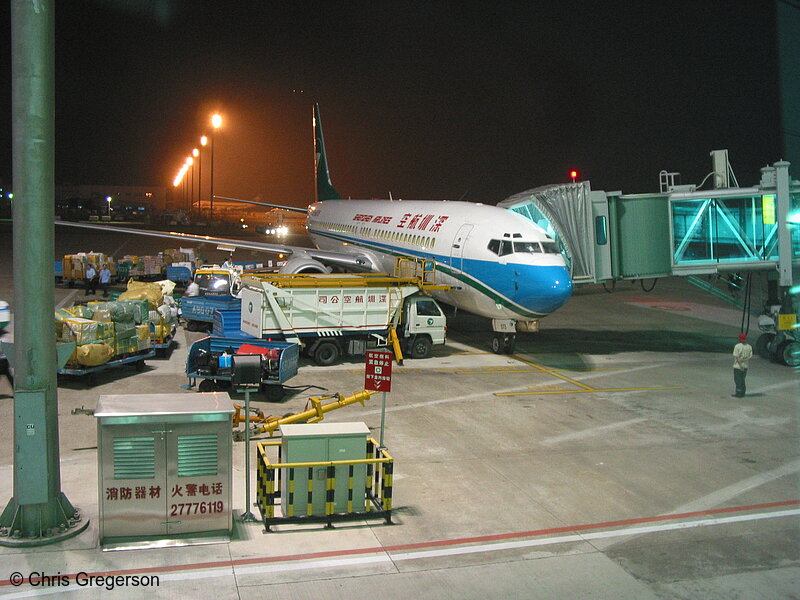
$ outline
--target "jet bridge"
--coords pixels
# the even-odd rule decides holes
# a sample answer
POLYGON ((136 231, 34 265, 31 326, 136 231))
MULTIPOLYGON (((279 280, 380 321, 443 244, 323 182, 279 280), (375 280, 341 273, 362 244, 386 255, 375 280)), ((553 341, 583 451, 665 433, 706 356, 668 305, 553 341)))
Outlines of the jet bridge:
POLYGON ((792 286, 792 266, 800 257, 800 226, 790 223, 789 215, 800 211, 800 182, 789 180, 789 163, 781 161, 763 169, 760 185, 747 188, 729 187, 730 175, 726 151, 713 151, 715 189, 699 190, 693 185, 675 185, 676 173, 661 172, 661 189, 658 193, 625 195, 620 192, 592 191, 589 181, 539 187, 510 197, 498 204, 522 215, 541 226, 558 242, 569 264, 575 284, 621 280, 646 279, 672 275, 693 275, 762 270, 778 272, 780 287, 792 286))

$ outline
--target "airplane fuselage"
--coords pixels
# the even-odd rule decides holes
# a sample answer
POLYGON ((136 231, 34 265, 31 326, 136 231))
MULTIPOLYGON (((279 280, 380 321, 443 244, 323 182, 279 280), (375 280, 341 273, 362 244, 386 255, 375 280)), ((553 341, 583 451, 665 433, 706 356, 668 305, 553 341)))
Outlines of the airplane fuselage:
POLYGON ((452 286, 449 291, 432 292, 438 299, 473 313, 494 319, 529 321, 541 318, 563 305, 571 294, 572 284, 564 259, 542 229, 520 215, 497 207, 458 201, 348 200, 330 200, 310 205, 306 227, 314 245, 323 250, 358 253, 370 257, 362 269, 392 273, 396 257, 412 257, 435 261, 437 282, 452 286))

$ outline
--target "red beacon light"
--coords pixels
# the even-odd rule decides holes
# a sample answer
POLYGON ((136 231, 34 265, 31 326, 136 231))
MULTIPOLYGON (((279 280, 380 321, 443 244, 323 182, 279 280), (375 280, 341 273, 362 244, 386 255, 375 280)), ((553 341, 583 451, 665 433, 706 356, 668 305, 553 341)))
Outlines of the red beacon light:
POLYGON ((569 175, 571 178, 574 184, 578 176, 578 174, 577 170, 571 170, 569 174, 569 175))

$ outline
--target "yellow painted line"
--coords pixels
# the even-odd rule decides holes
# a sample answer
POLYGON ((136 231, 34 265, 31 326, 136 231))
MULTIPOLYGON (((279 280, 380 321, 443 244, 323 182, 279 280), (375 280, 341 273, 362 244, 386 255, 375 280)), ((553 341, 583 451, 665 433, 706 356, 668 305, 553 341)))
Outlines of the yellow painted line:
POLYGON ((491 374, 495 373, 499 374, 516 373, 533 373, 544 372, 537 369, 512 369, 496 370, 492 369, 482 370, 451 370, 441 369, 436 371, 438 372, 450 374, 459 374, 463 375, 474 374, 491 374))
POLYGON ((652 390, 685 389, 685 386, 666 386, 664 387, 648 387, 626 388, 594 388, 569 390, 559 391, 561 390, 547 391, 543 390, 527 392, 503 392, 493 394, 496 396, 522 396, 544 394, 562 394, 575 393, 606 392, 642 391, 652 390))
POLYGON ((540 365, 536 365, 527 361, 522 361, 533 366, 540 367, 544 373, 548 373, 557 378, 561 379, 586 390, 592 390, 591 386, 589 386, 571 378, 560 374, 553 370, 542 367, 540 365))

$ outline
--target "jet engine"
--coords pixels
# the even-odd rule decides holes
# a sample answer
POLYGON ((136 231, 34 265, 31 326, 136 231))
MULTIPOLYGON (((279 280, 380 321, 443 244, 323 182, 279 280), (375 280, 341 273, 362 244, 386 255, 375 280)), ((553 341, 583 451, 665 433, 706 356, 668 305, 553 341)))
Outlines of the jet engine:
POLYGON ((317 260, 305 255, 291 257, 279 270, 280 273, 289 274, 314 273, 330 273, 331 269, 317 260))

